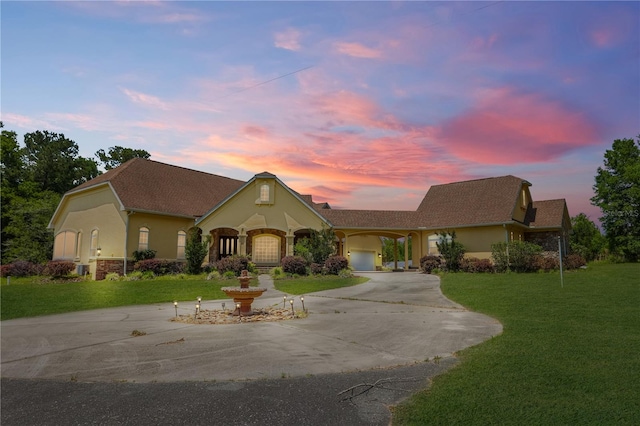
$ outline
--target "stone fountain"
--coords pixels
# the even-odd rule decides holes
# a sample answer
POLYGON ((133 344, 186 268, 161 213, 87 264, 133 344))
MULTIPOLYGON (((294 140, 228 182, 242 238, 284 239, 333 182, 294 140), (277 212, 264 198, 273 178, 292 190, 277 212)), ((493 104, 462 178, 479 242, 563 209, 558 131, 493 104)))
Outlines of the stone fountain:
POLYGON ((236 306, 240 304, 239 308, 236 307, 233 313, 234 316, 250 316, 254 314, 251 308, 252 303, 256 297, 260 297, 267 289, 265 288, 249 287, 249 282, 251 278, 248 274, 248 270, 243 270, 240 277, 237 278, 240 282, 240 287, 223 287, 221 290, 228 296, 233 299, 236 306))

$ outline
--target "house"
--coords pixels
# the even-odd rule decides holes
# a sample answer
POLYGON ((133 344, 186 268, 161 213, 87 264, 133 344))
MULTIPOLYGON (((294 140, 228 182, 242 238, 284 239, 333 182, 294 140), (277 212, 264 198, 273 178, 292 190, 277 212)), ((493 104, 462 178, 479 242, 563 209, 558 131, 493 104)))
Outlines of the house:
POLYGON ((468 256, 489 258, 493 242, 515 240, 534 241, 549 250, 557 250, 559 237, 566 248, 570 220, 565 200, 533 201, 529 190, 531 183, 512 175, 432 186, 416 210, 359 210, 333 209, 326 203, 315 203, 310 195, 302 195, 291 189, 275 175, 267 172, 259 173, 246 182, 140 158, 136 158, 85 183, 64 194, 49 224, 55 235, 53 258, 71 260, 78 265, 78 272, 101 280, 109 272, 123 273, 132 269, 131 255, 134 251, 152 249, 163 259, 185 259, 185 248, 188 231, 195 226, 211 237, 207 262, 235 254, 247 254, 259 266, 268 267, 278 265, 282 257, 293 254, 296 241, 310 235, 310 230, 333 229, 338 239, 338 253, 348 258, 351 266, 357 270, 375 270, 381 266, 382 237, 412 241, 412 256, 409 260, 408 243, 398 257, 406 269, 411 262, 416 266, 423 255, 437 254, 438 233, 455 231, 458 239, 466 248, 468 256))

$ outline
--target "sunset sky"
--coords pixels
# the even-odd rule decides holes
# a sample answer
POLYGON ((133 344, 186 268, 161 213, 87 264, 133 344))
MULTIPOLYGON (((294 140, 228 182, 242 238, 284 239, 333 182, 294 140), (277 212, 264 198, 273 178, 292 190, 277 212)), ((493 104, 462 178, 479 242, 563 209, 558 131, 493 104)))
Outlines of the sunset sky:
POLYGON ((78 143, 82 157, 94 157, 96 150, 117 146, 149 150, 151 159, 244 180, 265 170, 275 174, 293 189, 338 208, 414 210, 431 185, 511 174, 531 181, 534 200, 567 198, 570 216, 584 211, 595 222, 601 213, 589 203, 595 175, 614 139, 640 135, 640 2, 206 2, 91 2, 1 2, 1 118, 6 128, 22 134, 40 129, 61 133, 78 143))

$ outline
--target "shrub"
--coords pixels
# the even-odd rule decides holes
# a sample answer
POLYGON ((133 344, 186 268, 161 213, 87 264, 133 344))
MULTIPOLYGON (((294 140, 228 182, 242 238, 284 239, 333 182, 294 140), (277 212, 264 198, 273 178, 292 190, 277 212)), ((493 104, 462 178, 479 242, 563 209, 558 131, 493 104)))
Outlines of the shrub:
POLYGON ((233 279, 240 275, 236 275, 234 271, 229 270, 225 272, 224 272, 222 276, 223 279, 233 279))
POLYGON ((311 263, 310 268, 311 273, 314 275, 319 275, 324 274, 327 272, 326 271, 323 264, 315 263, 311 263))
POLYGON ((285 275, 283 270, 282 267, 278 266, 279 267, 272 268, 270 272, 270 275, 273 277, 271 278, 277 279, 281 278, 285 275))
POLYGON ((494 269, 493 265, 489 259, 480 259, 473 257, 469 258, 463 258, 460 264, 460 270, 464 272, 473 273, 491 273, 494 269))
POLYGON ((202 232, 200 228, 192 228, 189 233, 189 237, 186 242, 185 251, 185 255, 187 262, 186 269, 191 274, 198 275, 202 270, 202 263, 206 256, 207 256, 210 239, 211 239, 209 234, 204 238, 201 237, 202 232))
POLYGON ((119 281, 121 277, 117 272, 107 273, 104 279, 107 281, 119 281))
POLYGON ((492 244, 492 259, 497 272, 503 272, 509 269, 515 272, 530 272, 538 270, 538 256, 542 253, 542 248, 538 245, 529 242, 519 241, 512 241, 508 243, 503 242, 492 244))
POLYGON ((157 252, 154 250, 148 249, 146 250, 137 250, 133 252, 133 256, 134 262, 138 262, 144 260, 152 259, 155 258, 157 252))
POLYGON ((0 265, 0 277, 6 277, 11 275, 10 270, 11 272, 11 266, 10 264, 6 264, 4 265, 0 265))
POLYGON ((209 272, 205 279, 209 281, 212 280, 219 280, 221 277, 220 273, 217 271, 212 271, 210 272, 209 272))
POLYGON ((307 275, 307 263, 305 259, 301 256, 287 256, 281 259, 281 265, 284 272, 290 274, 307 275))
MULTIPOLYGON (((138 281, 142 279, 143 279, 144 275, 142 271, 134 271, 130 273, 123 279, 126 281, 138 281)), ((107 278, 109 275, 108 273, 107 278)))
POLYGON ((352 272, 350 269, 346 268, 341 270, 340 270, 338 274, 339 278, 349 278, 353 276, 352 272))
POLYGON ((569 270, 573 269, 577 269, 581 267, 586 265, 586 263, 585 259, 581 256, 577 254, 573 254, 566 256, 563 260, 563 267, 564 267, 569 270))
POLYGON ((43 274, 51 276, 55 278, 68 276, 71 272, 75 270, 76 266, 74 262, 68 261, 51 261, 47 263, 43 274))
POLYGON ((450 233, 445 233, 439 234, 439 242, 436 243, 438 249, 444 260, 443 266, 448 271, 454 272, 459 270, 461 261, 462 261, 465 251, 464 246, 456 240, 456 235, 455 231, 450 233))
POLYGON ((440 257, 431 255, 425 255, 420 260, 420 268, 424 273, 431 274, 435 269, 439 269, 442 265, 442 261, 440 257))
POLYGON ((44 267, 41 265, 26 261, 19 260, 7 265, 3 265, 2 276, 22 277, 38 275, 42 274, 44 267))
POLYGON ((331 256, 325 260, 325 269, 327 274, 336 275, 340 275, 340 272, 348 268, 348 261, 345 257, 336 255, 337 256, 331 256))
POLYGON ((155 275, 160 275, 175 274, 183 272, 185 266, 184 262, 169 260, 161 259, 157 259, 153 258, 139 261, 134 266, 134 270, 142 272, 151 272, 155 275))
POLYGON ((558 269, 559 265, 558 261, 555 257, 551 256, 538 255, 534 261, 536 265, 536 269, 540 271, 549 272, 558 269))
POLYGON ((225 257, 216 262, 216 268, 220 274, 224 275, 227 272, 232 272, 236 275, 233 276, 240 276, 242 270, 248 270, 249 266, 249 258, 246 256, 236 255, 225 257))

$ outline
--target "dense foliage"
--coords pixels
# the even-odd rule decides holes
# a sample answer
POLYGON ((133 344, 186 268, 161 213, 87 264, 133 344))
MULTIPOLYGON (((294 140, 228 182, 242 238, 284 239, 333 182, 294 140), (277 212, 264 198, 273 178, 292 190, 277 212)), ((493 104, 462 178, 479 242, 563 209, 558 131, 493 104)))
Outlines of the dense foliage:
POLYGON ((301 238, 296 244, 294 248, 294 255, 301 256, 306 259, 307 263, 324 263, 328 257, 334 254, 336 250, 336 239, 335 232, 330 228, 323 228, 321 231, 311 230, 309 237, 301 238))
POLYGON ((600 232, 598 228, 583 212, 571 218, 572 227, 569 238, 571 251, 576 254, 578 254, 588 261, 591 261, 599 258, 603 255, 606 242, 605 238, 600 232))
POLYGON ((444 261, 443 268, 448 271, 453 272, 458 271, 465 252, 464 246, 456 240, 456 235, 455 230, 451 232, 439 233, 439 240, 436 244, 441 255, 444 261))
POLYGON ((594 195, 591 200, 592 204, 601 208, 603 216, 600 218, 611 253, 623 256, 626 260, 636 262, 640 257, 640 135, 637 140, 629 139, 618 139, 613 142, 612 149, 605 152, 604 159, 604 167, 599 167, 595 176, 594 195))
POLYGON ((286 256, 281 259, 281 264, 283 272, 288 274, 307 275, 307 262, 304 257, 300 256, 286 256))
MULTIPOLYGON (((52 258, 54 236, 47 226, 64 193, 100 174, 97 162, 93 159, 80 156, 78 144, 64 135, 47 131, 37 131, 25 134, 22 146, 18 141, 17 132, 2 129, 0 138, 1 206, 1 246, 0 257, 3 265, 20 260, 43 264, 52 258)), ((141 150, 130 150, 126 148, 116 147, 109 150, 110 156, 145 155, 141 150)), ((117 158, 111 158, 111 164, 116 164, 117 158)), ((0 121, 0 128, 4 127, 0 121)))
POLYGON ((209 242, 211 238, 209 234, 204 238, 202 238, 202 233, 201 229, 196 227, 191 229, 189 232, 185 248, 185 255, 187 262, 187 273, 192 274, 198 274, 202 272, 202 264, 208 253, 209 242))

